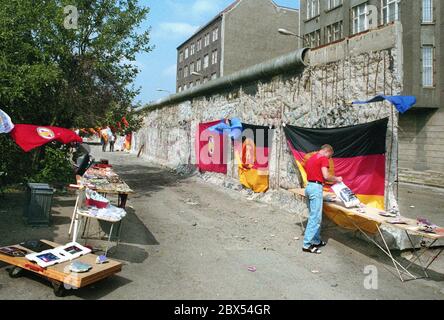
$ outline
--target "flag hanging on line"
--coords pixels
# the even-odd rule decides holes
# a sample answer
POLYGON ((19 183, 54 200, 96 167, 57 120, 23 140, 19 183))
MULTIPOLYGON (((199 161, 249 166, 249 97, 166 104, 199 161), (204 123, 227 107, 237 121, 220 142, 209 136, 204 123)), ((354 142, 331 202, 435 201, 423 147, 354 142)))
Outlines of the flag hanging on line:
POLYGON ((53 141, 57 141, 66 144, 75 142, 82 143, 82 138, 72 131, 68 129, 50 126, 41 126, 22 124, 17 124, 11 132, 11 135, 14 140, 25 152, 29 152, 31 150, 35 148, 46 144, 53 141))
POLYGON ((330 172, 337 176, 342 176, 346 185, 354 192, 363 203, 383 210, 385 205, 384 201, 385 189, 386 135, 388 122, 388 118, 365 124, 340 128, 326 129, 313 129, 290 126, 285 126, 285 132, 289 146, 294 156, 306 184, 306 175, 304 167, 305 162, 308 158, 319 150, 322 145, 329 144, 333 146, 335 153, 330 162, 330 172))
POLYGON ((239 177, 241 184, 257 193, 261 193, 266 192, 269 188, 269 146, 272 140, 273 129, 265 126, 259 126, 242 123, 242 136, 234 142, 235 155, 238 166, 239 177))
POLYGON ((10 117, 4 111, 0 109, 0 134, 3 133, 8 133, 12 131, 14 127, 14 125, 12 122, 10 117))
POLYGON ((405 113, 406 112, 410 109, 416 104, 417 100, 415 96, 391 96, 379 95, 367 101, 355 101, 351 103, 354 104, 366 104, 378 102, 382 102, 382 101, 386 100, 393 104, 397 110, 401 113, 405 113))
POLYGON ((212 122, 199 124, 196 134, 196 153, 197 165, 200 172, 213 172, 227 174, 227 164, 224 146, 224 136, 216 132, 211 132, 209 129, 214 126, 224 121, 224 119, 212 122))

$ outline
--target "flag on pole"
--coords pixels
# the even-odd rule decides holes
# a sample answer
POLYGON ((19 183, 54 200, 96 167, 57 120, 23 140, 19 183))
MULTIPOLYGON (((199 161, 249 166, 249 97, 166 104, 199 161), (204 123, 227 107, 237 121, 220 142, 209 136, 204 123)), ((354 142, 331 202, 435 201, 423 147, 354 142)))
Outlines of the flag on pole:
POLYGON ((3 133, 8 133, 12 131, 14 127, 14 125, 11 120, 9 116, 4 111, 0 109, 0 134, 3 133))
POLYGON ((366 104, 378 102, 382 102, 382 101, 386 100, 393 104, 397 110, 401 113, 404 113, 410 109, 416 104, 417 100, 415 96, 391 96, 379 95, 367 101, 355 101, 351 103, 354 104, 366 104))
POLYGON ((29 152, 31 150, 35 148, 46 144, 53 141, 57 141, 66 144, 76 142, 80 143, 83 142, 82 138, 72 131, 68 129, 50 126, 41 126, 22 124, 17 124, 11 132, 11 135, 14 140, 25 152, 29 152))

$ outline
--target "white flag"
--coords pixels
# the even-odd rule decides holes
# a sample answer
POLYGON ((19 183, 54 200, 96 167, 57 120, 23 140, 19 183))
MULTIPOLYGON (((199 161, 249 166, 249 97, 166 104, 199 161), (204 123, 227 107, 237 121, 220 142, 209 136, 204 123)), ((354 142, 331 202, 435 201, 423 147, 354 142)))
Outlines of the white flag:
POLYGON ((0 109, 0 134, 3 133, 8 133, 12 131, 14 127, 14 125, 11 120, 10 118, 5 112, 0 109))

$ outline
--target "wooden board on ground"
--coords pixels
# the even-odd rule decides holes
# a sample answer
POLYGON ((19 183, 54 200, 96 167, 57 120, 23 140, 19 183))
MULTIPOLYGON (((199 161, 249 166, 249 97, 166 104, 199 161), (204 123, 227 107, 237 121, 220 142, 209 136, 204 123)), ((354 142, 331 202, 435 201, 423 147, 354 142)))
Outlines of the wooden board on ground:
MULTIPOLYGON (((418 235, 422 237, 435 240, 444 238, 444 234, 434 234, 425 232, 418 230, 417 221, 413 219, 403 217, 402 219, 407 223, 405 224, 393 224, 389 222, 394 218, 380 216, 382 215, 379 214, 385 211, 370 207, 366 207, 364 213, 357 210, 357 208, 346 208, 342 202, 330 202, 324 200, 324 207, 327 209, 331 209, 336 210, 348 215, 357 216, 373 222, 379 224, 383 224, 409 232, 411 234, 418 235)), ((289 191, 301 197, 305 198, 305 189, 290 189, 289 191)), ((330 193, 324 192, 324 199, 328 196, 334 193, 330 193)))
MULTIPOLYGON (((108 259, 109 261, 104 264, 96 264, 97 255, 91 254, 86 255, 73 260, 58 264, 45 268, 40 268, 37 264, 30 261, 24 257, 11 257, 0 253, 0 260, 8 264, 36 273, 51 280, 60 282, 75 288, 81 288, 113 275, 121 271, 122 267, 122 263, 108 259), (69 271, 69 266, 73 261, 79 261, 90 265, 93 267, 88 272, 82 273, 77 273, 69 271)), ((45 240, 41 241, 55 247, 61 246, 59 244, 45 240)), ((19 245, 12 245, 15 247, 23 249, 31 253, 29 249, 24 248, 19 245)))

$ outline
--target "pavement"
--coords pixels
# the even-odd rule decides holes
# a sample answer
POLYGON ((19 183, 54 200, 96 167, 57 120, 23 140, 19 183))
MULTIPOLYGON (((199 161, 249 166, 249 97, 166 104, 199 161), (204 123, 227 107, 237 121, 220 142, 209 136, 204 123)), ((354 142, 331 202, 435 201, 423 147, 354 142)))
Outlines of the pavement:
MULTIPOLYGON (((50 286, 46 281, 31 274, 15 279, 9 278, 5 265, 0 263, 0 299, 192 299, 353 299, 444 299, 444 268, 443 257, 439 258, 430 274, 431 279, 421 279, 402 283, 397 276, 389 259, 385 258, 374 246, 334 227, 324 227, 323 236, 328 244, 321 255, 313 255, 301 252, 302 240, 298 216, 269 205, 246 199, 237 192, 206 183, 197 177, 185 177, 126 153, 103 153, 94 146, 93 151, 96 159, 107 158, 120 175, 137 193, 128 199, 127 208, 128 214, 122 228, 122 244, 113 250, 109 257, 121 261, 124 265, 121 273, 83 289, 69 291, 65 298, 55 297, 50 286)), ((0 203, 0 245, 9 245, 31 238, 41 238, 63 243, 69 242, 68 229, 75 198, 72 194, 56 196, 53 207, 53 225, 48 228, 31 228, 24 225, 22 219, 23 194, 8 194, 0 203)))

